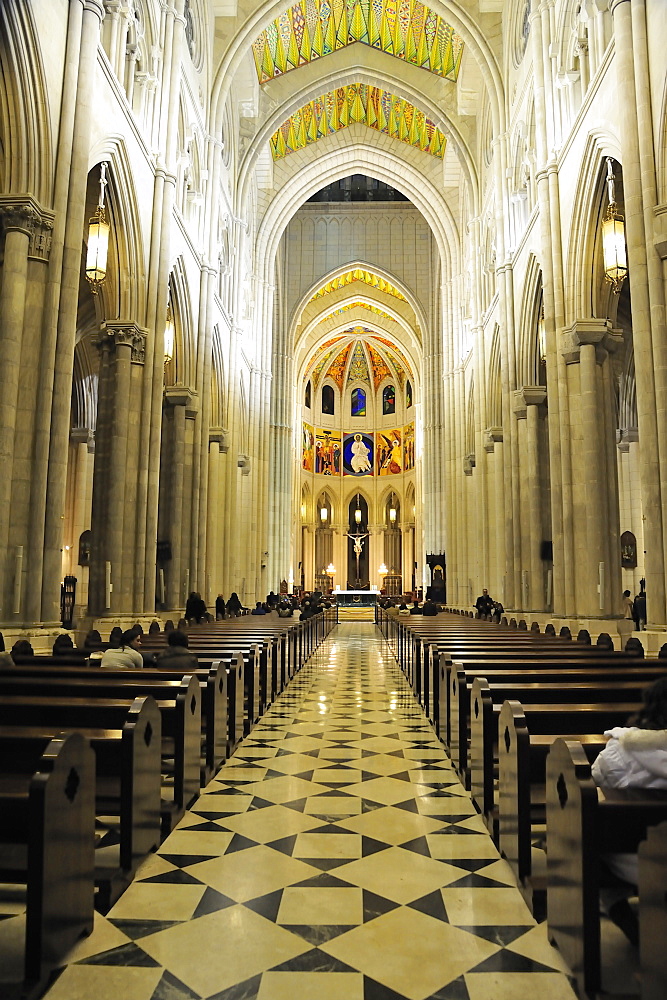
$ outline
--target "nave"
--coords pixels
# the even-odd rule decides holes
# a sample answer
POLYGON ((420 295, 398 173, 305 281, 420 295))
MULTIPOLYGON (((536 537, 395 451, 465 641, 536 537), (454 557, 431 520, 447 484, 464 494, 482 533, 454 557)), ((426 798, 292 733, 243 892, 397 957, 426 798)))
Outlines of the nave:
POLYGON ((49 1000, 297 1000, 484 1000, 509 1000, 537 994, 543 1000, 574 1000, 560 955, 547 943, 544 925, 536 925, 444 753, 374 624, 339 624, 239 748, 157 853, 147 860, 135 880, 105 918, 97 914, 94 933, 79 945, 47 996, 49 1000))

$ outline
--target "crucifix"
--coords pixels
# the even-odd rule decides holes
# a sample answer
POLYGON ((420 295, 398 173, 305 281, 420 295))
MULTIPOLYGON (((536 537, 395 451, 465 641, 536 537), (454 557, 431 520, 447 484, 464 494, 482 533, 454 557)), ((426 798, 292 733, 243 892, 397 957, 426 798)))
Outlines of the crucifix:
POLYGON ((356 578, 355 582, 358 589, 361 585, 360 570, 360 558, 363 552, 363 542, 366 537, 368 537, 368 533, 358 534, 360 533, 354 534, 348 532, 346 536, 353 541, 353 545, 356 561, 356 578))

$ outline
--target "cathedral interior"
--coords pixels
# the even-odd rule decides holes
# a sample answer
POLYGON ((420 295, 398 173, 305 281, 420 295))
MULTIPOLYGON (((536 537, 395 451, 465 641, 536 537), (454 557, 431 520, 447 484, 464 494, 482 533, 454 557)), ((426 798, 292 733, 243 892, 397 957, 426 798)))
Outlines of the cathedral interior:
MULTIPOLYGON (((181 618, 191 593, 212 609, 220 594, 250 608, 269 592, 366 591, 421 599, 431 589, 448 609, 470 612, 484 589, 516 620, 624 641, 625 593, 645 595, 643 649, 656 655, 667 630, 667 27, 663 0, 144 0, 0 0, 0 628, 6 647, 25 637, 43 654, 63 630, 74 636, 181 618)), ((194 804, 53 982, 49 1000, 311 1000, 516 1000, 535 990, 546 1000, 573 1000, 576 983, 531 912, 376 627, 362 622, 320 637, 313 656, 194 804)), ((626 994, 639 995, 626 962, 626 994)))

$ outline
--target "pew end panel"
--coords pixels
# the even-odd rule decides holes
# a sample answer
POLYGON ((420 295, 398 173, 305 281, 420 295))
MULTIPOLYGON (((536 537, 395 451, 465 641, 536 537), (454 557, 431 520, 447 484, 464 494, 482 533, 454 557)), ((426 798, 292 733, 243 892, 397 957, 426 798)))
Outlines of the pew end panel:
POLYGON ((525 890, 530 873, 531 835, 530 770, 530 735, 522 705, 517 701, 509 700, 504 702, 498 717, 497 744, 498 750, 498 801, 499 805, 498 828, 499 850, 511 866, 520 889, 525 890))
POLYGON ((647 838, 639 847, 640 951, 642 978, 641 1000, 663 1000, 667 995, 667 881, 667 823, 662 823, 647 830, 647 838))
POLYGON ((93 928, 94 890, 95 757, 87 740, 77 732, 40 742, 35 754, 36 770, 32 776, 25 775, 19 795, 3 794, 0 798, 0 881, 27 883, 24 970, 26 987, 30 983, 33 990, 62 959, 80 937, 90 934, 93 928), (17 857, 14 844, 26 845, 17 857), (5 861, 5 848, 11 852, 5 861))
POLYGON ((547 762, 547 778, 546 787, 548 846, 547 857, 547 917, 550 937, 554 940, 585 995, 594 996, 600 987, 600 941, 598 885, 599 877, 597 812, 598 790, 591 776, 591 765, 580 742, 558 737, 552 745, 547 762))

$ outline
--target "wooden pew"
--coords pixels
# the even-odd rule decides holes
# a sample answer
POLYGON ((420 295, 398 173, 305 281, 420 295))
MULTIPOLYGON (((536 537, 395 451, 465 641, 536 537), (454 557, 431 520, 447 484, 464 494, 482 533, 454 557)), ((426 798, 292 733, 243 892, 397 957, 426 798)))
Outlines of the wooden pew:
POLYGON ((534 892, 543 888, 534 881, 532 870, 531 837, 534 827, 545 822, 545 778, 548 754, 554 743, 562 736, 577 740, 593 759, 606 744, 605 730, 625 724, 629 716, 640 707, 640 703, 600 703, 575 706, 565 704, 523 705, 515 701, 506 701, 501 709, 498 725, 498 780, 499 848, 514 871, 518 884, 528 902, 532 902, 534 892))
MULTIPOLYGON (((95 812, 101 816, 118 816, 118 859, 113 861, 105 850, 103 860, 95 859, 95 882, 97 887, 96 906, 104 913, 125 890, 139 864, 160 843, 160 713, 153 698, 136 698, 116 727, 77 727, 77 732, 90 743, 95 753, 95 812)), ((6 747, 20 759, 24 748, 36 743, 43 745, 60 733, 61 725, 34 720, 32 724, 0 725, 0 735, 6 747)), ((100 720, 96 717, 88 720, 94 722, 100 720)))
MULTIPOLYGON (((161 809, 163 834, 169 832, 181 818, 185 810, 200 793, 201 693, 198 679, 194 676, 185 676, 177 687, 162 693, 157 701, 162 721, 162 757, 168 770, 173 772, 173 799, 163 796, 161 809), (168 763, 173 758, 173 767, 168 763)), ((92 698, 88 685, 77 688, 77 680, 56 679, 47 682, 42 680, 40 690, 49 693, 17 695, 3 694, 0 698, 0 724, 9 725, 50 724, 72 729, 103 728, 117 729, 122 727, 133 700, 127 686, 118 688, 119 694, 92 698)))
POLYGON ((470 736, 468 757, 471 795, 493 837, 497 836, 496 798, 494 792, 494 776, 497 772, 498 752, 497 744, 499 715, 504 701, 518 700, 525 704, 536 701, 574 703, 630 701, 640 703, 644 689, 655 677, 647 678, 641 670, 636 674, 626 674, 626 680, 618 680, 618 673, 593 672, 589 677, 586 670, 577 670, 574 679, 567 672, 543 674, 540 669, 527 671, 524 678, 515 683, 515 675, 509 675, 509 683, 502 672, 490 674, 491 683, 484 677, 473 677, 470 698, 470 736))
POLYGON ((94 772, 95 764, 93 752, 84 737, 76 733, 64 734, 50 740, 25 741, 21 749, 0 737, 0 754, 4 763, 0 777, 0 881, 4 883, 26 883, 27 893, 24 970, 26 992, 37 993, 52 968, 61 964, 65 955, 81 936, 89 934, 93 927, 94 772))
POLYGON ((667 939, 667 822, 648 828, 646 840, 639 845, 639 905, 641 978, 641 1000, 663 1000, 667 995, 667 950, 665 946, 667 939))
MULTIPOLYGON (((577 980, 582 996, 596 997, 601 988, 601 954, 599 911, 600 857, 604 853, 635 852, 650 827, 667 820, 667 792, 632 789, 604 792, 593 783, 589 759, 579 742, 559 738, 552 746, 547 763, 546 786, 548 849, 547 856, 547 895, 548 931, 577 980)), ((664 953, 664 937, 660 946, 664 953)))
MULTIPOLYGON (((202 764, 201 784, 205 785, 224 763, 228 753, 227 712, 227 665, 219 661, 212 663, 202 662, 195 673, 199 680, 202 694, 202 724, 204 747, 204 757, 202 764)), ((0 678, 0 694, 3 689, 10 690, 11 684, 10 678, 22 677, 27 678, 86 680, 135 684, 139 689, 144 683, 147 690, 154 682, 166 682, 172 687, 181 683, 182 673, 171 668, 147 668, 135 671, 73 665, 70 661, 58 666, 43 666, 39 663, 28 666, 21 666, 0 678)))

